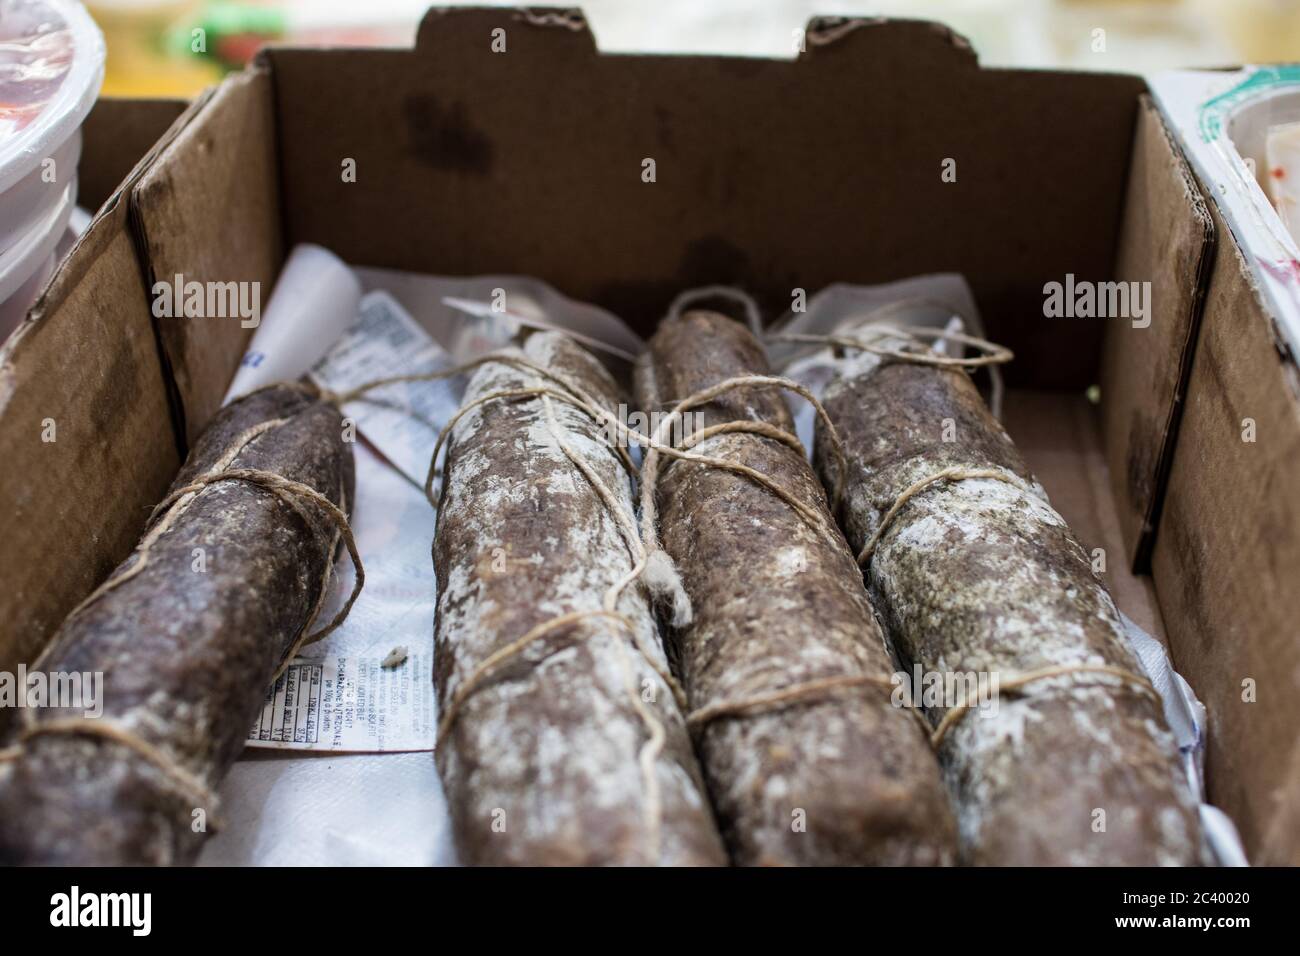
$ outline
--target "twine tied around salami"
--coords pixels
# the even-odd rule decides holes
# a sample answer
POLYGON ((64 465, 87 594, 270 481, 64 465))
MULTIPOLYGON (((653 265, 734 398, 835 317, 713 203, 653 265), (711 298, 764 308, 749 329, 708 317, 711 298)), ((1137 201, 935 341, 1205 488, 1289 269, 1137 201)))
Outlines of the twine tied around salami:
MULTIPOLYGON (((195 805, 216 808, 218 802, 216 797, 203 782, 187 771, 160 749, 128 729, 114 722, 100 719, 92 721, 80 718, 69 718, 61 720, 28 725, 19 733, 17 744, 0 752, 0 761, 16 759, 21 753, 26 740, 45 735, 66 735, 94 737, 123 745, 156 769, 196 801, 195 805)), ((212 819, 209 825, 215 830, 220 828, 220 820, 212 819)))
POLYGON ((899 512, 916 496, 932 485, 943 482, 952 482, 964 480, 997 480, 1025 489, 1025 483, 1015 476, 1001 469, 972 469, 952 466, 917 480, 902 491, 882 517, 873 533, 857 556, 857 562, 865 571, 869 568, 872 557, 881 539, 899 512))
MULTIPOLYGON (((1032 494, 1023 480, 1003 470, 986 468, 974 469, 952 466, 917 480, 902 491, 882 517, 871 536, 857 557, 858 564, 866 571, 881 539, 899 512, 920 493, 939 483, 969 480, 991 480, 1004 482, 1032 494)), ((1075 674, 1103 674, 1117 678, 1132 687, 1148 694, 1159 704, 1160 696, 1148 679, 1124 669, 1107 665, 1070 664, 1051 666, 1013 674, 1000 680, 998 690, 1018 692, 1038 681, 1075 674)), ((948 733, 973 707, 972 701, 964 700, 947 710, 929 738, 933 748, 938 748, 948 733)))
POLYGON ((882 316, 924 308, 938 309, 962 320, 965 325, 970 326, 972 321, 959 310, 940 300, 916 297, 895 301, 875 309, 862 318, 855 331, 869 334, 874 338, 892 336, 906 340, 910 348, 891 348, 857 336, 790 333, 773 333, 764 336, 764 341, 774 343, 822 345, 867 352, 885 358, 932 366, 970 369, 984 367, 994 368, 1014 360, 1014 353, 1009 349, 988 339, 965 333, 921 326, 897 326, 881 320, 882 316), (935 352, 931 343, 939 341, 952 342, 978 349, 979 354, 968 357, 945 356, 935 352))
MULTIPOLYGON (((149 564, 152 545, 170 529, 203 489, 222 482, 237 481, 258 485, 277 496, 302 517, 309 527, 316 527, 302 508, 304 503, 321 511, 335 528, 331 553, 341 537, 357 572, 350 597, 328 625, 313 632, 312 627, 326 599, 333 563, 328 561, 318 601, 287 651, 271 682, 277 680, 304 645, 325 637, 344 621, 364 586, 364 570, 345 512, 312 487, 267 470, 229 467, 244 448, 258 437, 286 423, 285 417, 261 422, 238 435, 209 470, 167 496, 151 511, 145 536, 135 550, 136 560, 125 570, 103 582, 68 614, 70 620, 108 593, 138 575, 149 564)), ((158 747, 120 723, 103 719, 67 718, 37 723, 31 711, 23 710, 23 723, 16 744, 0 752, 0 761, 19 758, 27 742, 41 736, 63 735, 92 737, 122 745, 159 771, 183 792, 197 799, 202 805, 216 808, 217 800, 206 785, 158 747)), ((55 648, 51 643, 32 665, 36 670, 55 648)))
MULTIPOLYGON (((688 725, 698 729, 721 717, 746 716, 801 702, 820 701, 833 692, 865 686, 873 686, 889 691, 898 685, 893 680, 873 675, 843 675, 821 678, 787 686, 775 691, 719 701, 697 709, 687 716, 688 725)), ((913 705, 907 709, 925 722, 913 705)))
POLYGON ((990 382, 989 407, 995 419, 1001 420, 1002 401, 1005 389, 1000 367, 1014 359, 1012 351, 979 335, 912 325, 898 327, 883 321, 884 317, 927 309, 949 314, 962 322, 963 328, 979 332, 980 325, 973 316, 943 300, 925 296, 914 296, 889 302, 868 312, 857 324, 857 334, 851 336, 774 333, 764 337, 766 342, 777 343, 821 345, 863 351, 885 358, 938 367, 952 367, 972 371, 981 367, 987 369, 990 382), (975 348, 981 353, 970 358, 957 358, 939 355, 932 346, 938 341, 954 342, 975 348), (904 339, 910 347, 905 349, 886 348, 859 337, 862 332, 871 333, 877 338, 889 335, 904 339))
MULTIPOLYGON (((999 681, 998 693, 1005 691, 1019 692, 1028 686, 1040 681, 1077 674, 1100 674, 1116 678, 1135 689, 1148 695, 1159 705, 1161 700, 1159 693, 1148 679, 1122 668, 1109 665, 1066 664, 1045 667, 1014 674, 999 681)), ((976 705, 968 698, 948 709, 930 737, 932 747, 938 748, 950 730, 976 705)))
MULTIPOLYGON (((634 568, 607 590, 602 609, 573 612, 545 622, 484 660, 459 686, 439 724, 436 747, 442 743, 465 702, 496 668, 557 630, 597 617, 613 621, 626 630, 643 658, 652 663, 685 710, 685 696, 677 680, 640 647, 635 629, 616 609, 620 594, 640 578, 656 598, 668 598, 676 624, 690 621, 690 605, 672 564, 658 544, 654 491, 662 456, 729 471, 751 479, 783 500, 814 527, 820 526, 805 506, 759 472, 741 464, 690 450, 714 435, 732 432, 752 432, 804 452, 796 436, 767 423, 741 420, 713 425, 690 434, 677 448, 666 440, 670 428, 686 411, 740 387, 775 387, 794 392, 811 403, 831 439, 839 473, 831 491, 832 507, 838 507, 848 466, 832 422, 816 396, 798 382, 778 376, 746 374, 716 384, 678 402, 651 436, 643 434, 622 423, 582 389, 553 372, 515 355, 494 353, 439 372, 382 378, 339 394, 304 383, 289 383, 339 407, 385 385, 450 378, 495 361, 532 373, 549 384, 493 392, 461 407, 438 435, 424 488, 426 498, 436 507, 433 489, 439 454, 459 419, 481 404, 498 400, 541 399, 556 443, 593 486, 616 521, 635 559, 634 568), (640 529, 597 475, 565 441, 553 413, 552 401, 561 401, 586 413, 616 438, 611 443, 630 474, 637 473, 623 443, 634 441, 648 450, 641 473, 641 516, 640 529)), ((326 599, 326 586, 275 675, 277 679, 303 645, 324 637, 344 622, 364 586, 364 570, 345 513, 313 488, 264 470, 228 468, 241 449, 260 434, 283 423, 283 419, 264 422, 238 437, 215 467, 165 498, 150 515, 150 528, 131 567, 101 585, 76 607, 73 615, 143 569, 149 559, 149 547, 204 488, 225 481, 244 481, 267 489, 304 516, 302 505, 317 507, 336 527, 335 545, 341 536, 357 572, 351 594, 330 623, 316 632, 309 631, 326 599)), ((966 359, 886 347, 849 336, 777 335, 767 340, 818 344, 862 350, 899 361, 964 368, 1001 364, 1012 359, 1011 350, 963 333, 874 325, 870 331, 923 343, 923 335, 983 349, 984 354, 966 359)), ((93 728, 78 719, 28 726, 16 746, 0 753, 0 760, 9 759, 33 736, 62 733, 99 736, 127 746, 186 791, 211 799, 204 786, 158 749, 126 728, 103 722, 93 728)), ((823 678, 745 699, 720 702, 687 715, 687 724, 696 728, 718 717, 789 705, 857 686, 883 684, 886 680, 848 676, 823 678)), ((892 519, 917 494, 936 482, 981 478, 1018 482, 1000 471, 951 469, 924 478, 903 490, 857 559, 864 568, 892 519)), ((1118 668, 1083 665, 1064 665, 1011 676, 1001 684, 1005 690, 1019 689, 1035 681, 1084 672, 1108 674, 1158 696, 1149 681, 1118 668)), ((655 740, 662 742, 662 727, 634 696, 651 732, 642 761, 643 770, 656 758, 655 740)), ((949 709, 930 738, 935 747, 972 706, 964 703, 949 709)), ((654 772, 646 772, 648 814, 654 813, 654 772)))
MULTIPOLYGON (((622 423, 580 387, 552 371, 515 355, 495 353, 437 372, 388 377, 327 398, 341 405, 386 385, 451 378, 494 361, 534 374, 550 384, 494 391, 463 405, 438 434, 423 491, 434 508, 438 458, 455 425, 474 408, 492 401, 540 398, 545 404, 554 399, 579 409, 612 432, 618 440, 611 443, 631 475, 637 473, 623 443, 633 441, 647 449, 641 472, 641 516, 639 537, 628 532, 626 513, 614 503, 613 495, 552 428, 561 448, 590 481, 617 520, 637 560, 632 570, 606 593, 603 610, 576 612, 543 623, 485 660, 461 683, 440 721, 435 746, 441 746, 465 702, 497 668, 552 633, 589 617, 612 619, 636 639, 632 625, 614 610, 623 590, 641 578, 654 596, 670 604, 674 625, 690 622, 689 600, 666 553, 659 547, 654 492, 662 455, 744 475, 776 495, 815 527, 819 525, 803 504, 749 466, 689 450, 712 436, 728 432, 751 432, 804 451, 796 436, 767 423, 741 420, 712 425, 688 435, 678 448, 667 441, 671 428, 684 413, 734 389, 757 386, 787 389, 808 400, 825 426, 837 464, 837 479, 831 491, 832 509, 838 507, 848 466, 837 434, 818 398, 802 384, 781 376, 741 376, 723 381, 679 401, 648 436, 622 423)), ((963 369, 1004 363, 1014 358, 1011 350, 979 337, 944 330, 906 329, 878 323, 870 328, 871 333, 907 337, 927 351, 891 349, 851 336, 770 336, 769 341, 797 341, 866 351, 899 361, 963 369), (961 358, 933 354, 925 338, 953 341, 984 350, 984 355, 961 358)), ((762 695, 726 701, 687 714, 687 725, 697 729, 715 719, 818 700, 843 690, 867 685, 884 687, 886 681, 847 675, 808 681, 762 695)), ((984 478, 1023 484, 1003 471, 949 468, 917 481, 899 495, 857 561, 866 567, 886 527, 914 496, 937 482, 984 478)), ((1009 676, 1000 683, 1003 690, 1018 690, 1035 682, 1074 673, 1104 673, 1159 698, 1149 680, 1121 669, 1079 664, 1047 668, 1009 676)), ((951 729, 973 706, 966 702, 951 708, 930 735, 931 746, 938 747, 951 729)), ((642 652, 685 710, 685 695, 678 680, 642 652)))
MULTIPOLYGON (((883 314, 924 306, 943 309, 961 317, 961 313, 945 303, 927 299, 905 299, 874 310, 855 331, 871 337, 867 338, 851 335, 777 334, 767 336, 766 341, 799 344, 812 344, 866 352, 894 361, 966 370, 984 367, 993 369, 1014 359, 1012 350, 984 338, 953 331, 920 327, 899 327, 879 320, 883 314), (928 342, 951 341, 978 349, 980 354, 964 357, 938 355, 928 342), (877 344, 870 339, 898 337, 909 342, 908 348, 893 348, 877 344)), ((902 490, 885 512, 857 557, 858 565, 867 571, 878 545, 895 518, 914 498, 935 484, 968 480, 1000 480, 1033 494, 1024 480, 1002 469, 950 467, 920 478, 902 490)), ((1040 681, 1077 674, 1100 674, 1112 677, 1160 702, 1160 695, 1149 679, 1122 668, 1106 665, 1070 664, 1050 666, 1009 675, 999 682, 999 691, 1019 692, 1040 681)), ((929 737, 931 746, 937 749, 954 726, 974 707, 973 701, 963 700, 947 710, 929 737)), ((804 697, 802 685, 769 695, 773 704, 804 697)), ((752 702, 730 701, 718 706, 719 713, 744 712, 752 702)), ((831 687, 845 686, 848 679, 837 681, 821 681, 831 687)), ((700 719, 711 719, 715 714, 703 714, 700 719)), ((755 699, 756 706, 768 703, 755 699)))
MULTIPOLYGON (((670 560, 658 545, 653 498, 654 479, 659 454, 741 474, 770 490, 817 528, 816 516, 762 473, 742 464, 690 451, 690 446, 721 432, 751 431, 790 444, 804 452, 795 437, 764 422, 737 421, 717 425, 692 435, 681 449, 665 442, 666 432, 683 412, 732 389, 756 385, 789 388, 813 402, 829 429, 830 423, 816 398, 798 382, 776 376, 743 376, 717 384, 680 402, 653 435, 646 435, 622 423, 581 388, 553 372, 517 356, 495 354, 456 368, 396 379, 410 381, 454 376, 486 362, 498 362, 535 374, 555 385, 496 390, 463 405, 444 427, 435 445, 425 486, 426 497, 436 506, 433 488, 439 454, 456 424, 473 409, 490 401, 539 398, 548 406, 548 421, 560 447, 589 480, 618 523, 635 561, 633 568, 610 588, 603 601, 604 609, 566 616, 565 624, 590 615, 614 616, 620 594, 640 578, 655 597, 668 603, 676 623, 690 620, 690 605, 670 560), (583 411, 615 437, 611 442, 631 473, 636 473, 622 443, 632 441, 649 449, 641 471, 642 517, 640 532, 625 511, 616 504, 613 494, 567 444, 557 430, 548 404, 555 399, 583 411)), ((437 742, 441 744, 464 702, 492 671, 562 625, 560 617, 540 626, 480 664, 459 687, 440 723, 437 742)), ((675 677, 652 664, 685 708, 685 695, 675 677)), ((629 621, 620 623, 633 634, 629 621)))
MULTIPOLYGON (((68 616, 73 617, 108 592, 140 573, 148 563, 151 545, 165 533, 205 487, 228 481, 240 481, 260 486, 280 498, 312 525, 300 504, 305 503, 319 509, 336 528, 335 545, 341 536, 357 573, 350 596, 329 624, 314 632, 310 630, 325 600, 332 563, 326 568, 326 579, 316 604, 304 627, 286 653, 273 678, 277 680, 303 646, 320 640, 343 623, 364 587, 364 570, 350 525, 343 510, 313 488, 269 471, 229 467, 241 450, 257 437, 285 423, 286 419, 275 419, 260 423, 237 436, 213 468, 167 496, 151 512, 146 535, 137 549, 138 559, 125 571, 104 582, 75 608, 68 616)), ((53 649, 48 647, 35 666, 53 649)))
MULTIPOLYGON (((657 440, 625 425, 580 384, 513 353, 481 357, 474 365, 490 362, 524 373, 521 379, 468 399, 444 427, 432 451, 425 489, 431 504, 435 502, 434 485, 443 448, 466 416, 487 403, 525 401, 541 405, 541 424, 549 432, 553 444, 583 476, 599 506, 613 520, 618 538, 631 556, 631 569, 617 572, 602 596, 600 609, 577 610, 533 625, 523 636, 497 648, 471 667, 446 697, 434 749, 441 749, 471 697, 483 688, 499 670, 534 645, 592 619, 612 621, 625 633, 644 661, 656 671, 684 711, 686 695, 655 649, 641 646, 647 636, 619 612, 620 596, 639 579, 653 600, 667 598, 678 615, 691 608, 670 560, 645 546, 626 492, 616 493, 612 482, 570 444, 568 432, 554 414, 558 403, 599 426, 599 436, 618 453, 617 458, 634 478, 636 470, 625 450, 630 441, 646 444, 657 440)), ((628 646, 619 640, 628 695, 648 733, 638 752, 648 860, 658 860, 662 809, 658 765, 672 729, 644 699, 633 679, 628 646)), ((711 460, 697 453, 670 449, 667 453, 702 461, 711 460)), ((590 639, 601 630, 593 628, 569 635, 570 639, 590 639)), ((449 376, 464 371, 464 366, 419 377, 449 376)))

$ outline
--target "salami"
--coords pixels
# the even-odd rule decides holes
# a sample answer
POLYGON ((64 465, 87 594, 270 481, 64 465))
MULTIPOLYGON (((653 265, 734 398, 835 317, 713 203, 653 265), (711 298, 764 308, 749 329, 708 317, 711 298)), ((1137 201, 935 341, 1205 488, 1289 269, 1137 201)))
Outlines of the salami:
POLYGON ((240 752, 272 677, 313 627, 328 584, 336 547, 348 535, 343 513, 352 497, 353 461, 337 409, 292 385, 257 392, 223 409, 202 434, 135 551, 94 594, 68 617, 33 670, 48 675, 102 676, 102 696, 93 715, 66 707, 27 712, 26 729, 0 760, 0 862, 30 864, 139 865, 191 863, 217 820, 213 791, 240 752))
MULTIPOLYGON (((849 460, 842 521, 898 652, 921 685, 943 690, 927 709, 955 803, 964 856, 970 863, 1031 865, 1186 864, 1199 861, 1198 815, 1159 703, 1125 639, 1121 617, 1083 548, 1057 513, 964 370, 850 349, 824 395, 824 403, 849 460)), ((907 337, 852 327, 840 334, 873 338, 874 346, 904 352, 916 348, 907 337)), ((816 461, 825 481, 833 480, 837 470, 819 424, 816 461)))
POLYGON ((574 404, 528 390, 571 382, 613 416, 621 399, 613 379, 594 357, 560 333, 531 334, 513 355, 547 374, 506 362, 483 363, 471 377, 460 416, 451 427, 434 548, 438 596, 434 677, 443 719, 435 754, 449 803, 458 851, 463 863, 539 865, 646 864, 722 864, 726 861, 646 597, 639 585, 625 589, 614 610, 605 609, 606 595, 637 563, 632 477, 607 428, 574 404))
MULTIPOLYGON (((767 435, 727 431, 691 445, 691 451, 748 465, 806 506, 815 524, 747 476, 689 461, 668 462, 656 486, 661 543, 679 569, 693 607, 693 621, 671 635, 692 711, 705 774, 733 860, 748 865, 943 864, 955 858, 955 829, 939 769, 923 727, 892 702, 891 676, 895 670, 855 562, 827 507, 826 495, 801 450, 767 435)), ((716 312, 691 311, 662 323, 637 369, 637 398, 652 419, 665 405, 735 377, 770 374, 762 348, 746 327, 716 312)), ((793 423, 783 395, 772 387, 742 386, 701 406, 689 420, 695 430, 738 420, 765 422, 794 437, 793 423)))

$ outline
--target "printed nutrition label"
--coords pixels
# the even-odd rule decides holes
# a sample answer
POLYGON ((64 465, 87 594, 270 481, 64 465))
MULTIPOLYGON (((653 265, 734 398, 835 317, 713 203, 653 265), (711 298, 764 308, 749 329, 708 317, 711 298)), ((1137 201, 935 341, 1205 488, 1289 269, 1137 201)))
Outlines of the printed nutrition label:
POLYGON ((383 752, 432 750, 434 738, 434 702, 430 675, 431 664, 427 652, 415 651, 397 668, 382 667, 383 655, 327 656, 320 661, 296 660, 267 692, 264 707, 248 737, 248 746, 343 752, 383 752))
MULTIPOLYGON (((323 683, 323 668, 320 664, 296 663, 290 666, 268 691, 262 711, 249 736, 249 741, 313 745, 319 743, 319 721, 323 683)), ((337 684, 331 684, 331 693, 337 684)))

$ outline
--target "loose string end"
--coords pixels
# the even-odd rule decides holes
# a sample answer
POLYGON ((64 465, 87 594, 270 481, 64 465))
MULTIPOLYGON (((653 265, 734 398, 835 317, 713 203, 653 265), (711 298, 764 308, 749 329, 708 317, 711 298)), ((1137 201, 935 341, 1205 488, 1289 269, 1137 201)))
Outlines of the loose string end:
POLYGON ((669 612, 672 626, 679 629, 690 625, 693 620, 693 607, 689 596, 683 584, 678 570, 669 555, 660 548, 648 552, 642 578, 656 605, 669 612))

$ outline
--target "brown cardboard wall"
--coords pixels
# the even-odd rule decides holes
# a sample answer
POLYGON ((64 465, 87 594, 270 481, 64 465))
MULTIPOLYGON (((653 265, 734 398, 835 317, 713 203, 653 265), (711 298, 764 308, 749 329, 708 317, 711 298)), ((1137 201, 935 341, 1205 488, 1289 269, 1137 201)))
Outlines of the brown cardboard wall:
POLYGON ((32 660, 64 616, 125 557, 139 536, 152 505, 158 501, 179 466, 172 425, 142 278, 126 219, 125 203, 115 201, 92 225, 25 322, 0 351, 0 491, 0 542, 0 581, 0 672, 32 660))
POLYGON ((927 271, 956 270, 970 276, 992 335, 1018 351, 1010 380, 1050 388, 1081 388, 1095 380, 1102 325, 1090 320, 1044 320, 1042 286, 1072 273, 1084 280, 1110 277, 1136 107, 1143 85, 1137 77, 980 69, 966 42, 939 25, 906 21, 813 22, 807 50, 796 62, 709 56, 601 56, 579 15, 545 17, 519 10, 458 10, 428 13, 414 51, 272 49, 266 57, 274 73, 287 242, 319 241, 353 263, 447 274, 522 273, 541 276, 569 295, 602 304, 647 331, 681 288, 712 282, 737 283, 759 294, 770 317, 789 307, 795 287, 813 292, 832 281, 878 282, 927 271), (356 182, 343 181, 342 163, 356 160, 356 182), (504 29, 506 52, 493 52, 494 29, 504 29), (956 182, 943 181, 945 159, 955 160, 956 182), (655 182, 642 181, 646 159, 655 160, 655 182))
MULTIPOLYGON (((186 282, 258 282, 262 304, 268 299, 283 259, 274 128, 269 77, 264 71, 249 70, 222 83, 201 111, 203 121, 186 125, 143 174, 132 192, 131 217, 143 259, 149 270, 148 289, 159 281, 174 284, 177 274, 186 282)), ((173 389, 174 410, 186 442, 193 439, 216 411, 253 330, 243 327, 239 317, 199 317, 163 316, 156 319, 159 339, 173 389)))
POLYGON ((1216 210, 1214 224, 1219 240, 1153 558, 1153 573, 1176 664, 1203 699, 1209 711, 1208 776, 1210 799, 1235 819, 1253 862, 1300 864, 1300 830, 1294 826, 1300 801, 1293 786, 1300 777, 1300 550, 1300 383, 1294 363, 1279 352, 1245 264, 1216 210), (1254 423, 1256 441, 1243 441, 1248 419, 1254 423), (1253 682, 1254 702, 1246 701, 1247 682, 1253 682))
POLYGON ((149 511, 180 466, 173 424, 139 261, 127 223, 126 189, 163 143, 202 106, 204 96, 191 106, 179 101, 99 100, 83 126, 83 145, 78 168, 80 205, 103 208, 62 263, 23 324, 0 349, 0 497, 7 507, 0 514, 0 579, 7 583, 0 595, 0 671, 33 659, 68 612, 124 558, 139 536, 149 511))
POLYGON ((1102 390, 1105 439, 1128 561, 1141 571, 1147 568, 1164 485, 1173 449, 1203 301, 1202 293, 1213 258, 1214 233, 1211 218, 1196 181, 1151 100, 1144 96, 1138 117, 1115 275, 1116 281, 1150 283, 1149 326, 1139 328, 1126 318, 1109 318, 1102 363, 1102 390))
POLYGON ((151 151, 187 106, 186 101, 175 99, 127 99, 107 97, 98 100, 82 126, 84 162, 79 167, 78 204, 92 210, 99 208, 110 198, 140 159, 151 151))

